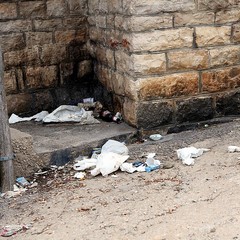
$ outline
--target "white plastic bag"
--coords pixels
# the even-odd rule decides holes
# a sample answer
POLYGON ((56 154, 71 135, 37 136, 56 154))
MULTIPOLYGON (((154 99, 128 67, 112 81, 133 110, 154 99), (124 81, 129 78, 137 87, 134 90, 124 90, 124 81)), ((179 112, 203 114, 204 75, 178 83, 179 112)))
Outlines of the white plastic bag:
POLYGON ((136 172, 145 172, 145 167, 146 166, 142 165, 138 167, 134 167, 132 163, 123 163, 120 167, 121 171, 131 173, 138 171, 136 172))
POLYGON ((236 152, 240 152, 240 147, 234 146, 229 146, 228 148, 228 152, 231 153, 236 152))
POLYGON ((206 149, 202 148, 198 149, 194 147, 187 147, 185 148, 184 148, 177 150, 177 155, 180 160, 182 160, 182 163, 186 165, 194 165, 194 159, 192 158, 196 158, 202 155, 204 151, 205 152, 210 150, 211 149, 206 149))
POLYGON ((78 161, 76 164, 75 163, 73 167, 75 171, 83 171, 92 167, 95 167, 97 163, 97 159, 86 159, 78 161))
POLYGON ((24 118, 17 116, 19 115, 13 114, 11 115, 9 119, 9 124, 13 124, 19 122, 29 121, 34 120, 38 122, 43 120, 45 116, 47 116, 49 113, 47 111, 43 111, 41 112, 36 114, 30 117, 22 117, 24 118))
POLYGON ((102 147, 101 153, 105 153, 109 152, 116 153, 122 155, 127 155, 128 153, 128 148, 122 143, 115 140, 108 140, 102 147))

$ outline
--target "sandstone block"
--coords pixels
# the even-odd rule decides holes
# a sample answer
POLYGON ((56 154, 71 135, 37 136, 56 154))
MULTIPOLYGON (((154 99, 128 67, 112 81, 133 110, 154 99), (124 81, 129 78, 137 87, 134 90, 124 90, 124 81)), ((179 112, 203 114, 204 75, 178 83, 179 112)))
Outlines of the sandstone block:
POLYGON ((20 50, 26 47, 26 44, 22 33, 14 33, 10 34, 2 35, 0 37, 0 44, 3 52, 10 51, 20 50))
POLYGON ((157 16, 139 16, 125 17, 116 16, 115 20, 115 24, 117 28, 122 29, 122 28, 127 31, 139 32, 144 31, 149 31, 162 29, 167 28, 171 28, 173 25, 173 18, 172 16, 168 14, 163 14, 165 15, 157 16))
POLYGON ((216 98, 216 111, 218 115, 235 115, 240 114, 240 107, 239 109, 240 103, 240 94, 239 90, 237 91, 236 91, 225 93, 218 94, 216 98))
POLYGON ((43 110, 47 110, 50 111, 59 106, 57 102, 58 102, 58 99, 54 99, 54 94, 52 95, 50 91, 48 89, 46 90, 41 90, 40 92, 38 91, 35 93, 33 93, 33 97, 35 101, 34 102, 34 110, 37 112, 39 112, 43 110))
POLYGON ((92 73, 93 69, 92 68, 92 61, 90 60, 84 60, 86 61, 81 61, 78 65, 78 72, 77 76, 79 80, 80 79, 92 73))
POLYGON ((69 30, 67 31, 56 31, 55 33, 55 37, 56 43, 64 44, 68 44, 69 43, 73 40, 75 39, 75 32, 76 34, 75 30, 69 30))
POLYGON ((77 14, 75 15, 83 14, 81 15, 86 14, 87 6, 87 1, 85 0, 80 1, 78 0, 67 0, 69 6, 70 12, 70 14, 77 14))
POLYGON ((131 57, 126 53, 122 51, 116 51, 115 54, 116 65, 116 69, 121 72, 124 73, 126 72, 130 74, 133 69, 133 59, 131 59, 131 57))
POLYGON ((198 9, 201 10, 210 10, 219 11, 224 10, 238 4, 238 0, 199 0, 198 3, 198 9))
POLYGON ((229 44, 230 43, 231 31, 231 27, 229 26, 224 26, 220 27, 197 27, 196 30, 196 41, 197 45, 201 47, 204 46, 214 46, 218 45, 229 44))
POLYGON ((140 54, 142 55, 133 54, 131 57, 133 66, 133 70, 136 74, 141 75, 151 75, 158 74, 162 73, 166 71, 166 58, 165 54, 140 54))
POLYGON ((41 30, 50 31, 57 29, 62 29, 63 26, 62 19, 57 18, 57 19, 41 20, 35 20, 33 21, 35 29, 37 30, 41 30))
POLYGON ((226 66, 231 65, 238 64, 240 60, 240 47, 238 46, 225 46, 227 47, 223 47, 214 49, 210 49, 209 54, 210 52, 210 63, 211 67, 221 66, 226 66))
POLYGON ((108 11, 108 1, 106 0, 99 0, 99 12, 102 13, 107 13, 108 11))
POLYGON ((8 2, 9 3, 0 3, 0 19, 4 20, 5 19, 9 19, 16 18, 17 16, 17 7, 16 3, 12 3, 8 2))
POLYGON ((183 29, 174 29, 163 31, 157 31, 146 33, 136 33, 132 34, 132 36, 130 48, 132 51, 159 51, 177 48, 190 47, 192 46, 193 40, 193 29, 189 28, 185 28, 183 29))
POLYGON ((64 18, 63 21, 63 26, 69 30, 71 29, 75 29, 82 28, 86 23, 87 25, 87 17, 85 16, 81 16, 83 17, 76 16, 78 17, 64 18))
POLYGON ((229 11, 225 11, 217 12, 216 15, 216 20, 215 20, 217 24, 222 24, 227 23, 236 22, 240 20, 240 10, 238 9, 233 9, 229 11))
POLYGON ((12 66, 28 65, 32 65, 39 64, 40 62, 38 50, 38 49, 36 46, 32 48, 28 48, 21 50, 17 51, 7 52, 4 54, 4 58, 5 68, 8 68, 12 66))
POLYGON ((185 96, 194 95, 198 93, 198 74, 195 72, 188 72, 190 73, 173 74, 165 76, 148 78, 139 80, 139 95, 140 99, 147 100, 162 98, 168 98, 180 96, 185 96))
POLYGON ((13 20, 5 22, 0 22, 0 32, 4 33, 13 32, 28 31, 32 30, 32 25, 30 20, 13 20))
POLYGON ((57 82, 57 67, 55 66, 49 66, 45 67, 30 67, 26 69, 26 88, 29 89, 35 89, 47 87, 51 87, 56 86, 57 82))
POLYGON ((200 97, 196 98, 186 99, 177 100, 176 103, 176 119, 177 123, 190 122, 207 120, 208 119, 213 118, 214 114, 213 103, 213 99, 210 97, 200 97))
POLYGON ((138 105, 136 101, 131 100, 127 98, 124 99, 123 108, 123 116, 125 121, 129 124, 133 126, 137 126, 137 105, 138 105))
POLYGON ((31 111, 31 104, 33 101, 31 94, 27 93, 23 93, 25 94, 13 94, 9 95, 6 97, 8 110, 9 115, 13 113, 27 113, 31 111))
POLYGON ((101 15, 97 15, 96 18, 96 26, 102 28, 106 28, 106 16, 104 15, 105 16, 101 15))
POLYGON ((125 91, 124 84, 125 80, 125 76, 121 74, 120 74, 117 72, 113 72, 112 75, 112 80, 111 78, 113 88, 113 92, 118 95, 124 96, 125 91))
POLYGON ((199 25, 210 24, 214 24, 214 13, 212 12, 202 12, 186 13, 180 12, 182 13, 176 13, 174 16, 174 26, 190 26, 199 25))
POLYGON ((233 42, 236 43, 240 43, 240 24, 237 24, 233 25, 233 42))
POLYGON ((240 85, 240 67, 229 67, 231 68, 219 69, 211 71, 207 71, 202 73, 202 79, 203 91, 208 92, 218 92, 239 87, 240 85))
POLYGON ((71 80, 73 77, 74 66, 73 63, 61 63, 60 66, 60 73, 61 81, 61 85, 63 85, 71 80))
POLYGON ((52 37, 52 33, 48 32, 27 32, 26 35, 26 40, 27 46, 31 47, 36 45, 41 46, 45 44, 51 44, 53 42, 52 37))
POLYGON ((106 88, 108 91, 112 91, 113 88, 111 78, 112 80, 112 71, 108 68, 104 66, 98 65, 97 64, 95 72, 98 79, 106 88))
POLYGON ((89 13, 92 14, 94 14, 98 11, 99 7, 99 0, 92 0, 88 2, 89 13))
POLYGON ((127 11, 128 14, 140 14, 138 15, 147 14, 155 14, 163 12, 187 11, 191 11, 195 9, 196 8, 194 0, 174 0, 170 1, 166 0, 158 1, 160 0, 139 0, 137 1, 123 0, 124 11, 127 11))
POLYGON ((177 51, 169 52, 168 55, 169 62, 167 63, 169 64, 168 67, 170 70, 180 70, 191 69, 196 70, 201 69, 208 68, 209 62, 208 51, 206 50, 185 50, 183 51, 177 51))
POLYGON ((118 0, 108 0, 108 13, 112 13, 114 14, 118 13, 122 13, 123 9, 122 8, 122 2, 118 0))
POLYGON ((22 1, 24 2, 19 2, 19 6, 20 16, 26 18, 44 17, 46 14, 46 10, 44 1, 22 1))
POLYGON ((61 17, 66 15, 67 13, 67 3, 63 0, 48 0, 47 3, 47 12, 48 16, 55 17, 61 17))
POLYGON ((3 80, 4 78, 4 83, 6 94, 16 93, 17 89, 17 84, 15 71, 13 70, 9 70, 11 71, 4 71, 4 75, 3 78, 4 76, 3 80))
POLYGON ((63 61, 67 58, 67 54, 65 45, 59 44, 46 44, 45 46, 44 44, 42 48, 41 59, 44 64, 48 64, 52 65, 53 64, 57 64, 63 61))
POLYGON ((85 43, 87 40, 87 33, 88 31, 86 27, 84 25, 82 28, 76 31, 76 35, 74 41, 78 43, 79 44, 81 43, 85 43))
POLYGON ((140 102, 137 108, 137 126, 145 129, 149 129, 163 125, 172 123, 173 119, 174 106, 172 101, 149 101, 147 102, 140 102))

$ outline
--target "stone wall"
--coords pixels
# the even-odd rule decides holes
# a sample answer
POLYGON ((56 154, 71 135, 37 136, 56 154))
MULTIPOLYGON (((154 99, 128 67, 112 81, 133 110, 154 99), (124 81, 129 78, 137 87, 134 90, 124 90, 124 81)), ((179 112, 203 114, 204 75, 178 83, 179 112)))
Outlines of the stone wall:
POLYGON ((86 47, 86 43, 88 34, 87 15, 87 0, 33 0, 29 1, 17 0, 6 0, 0 2, 0 45, 3 51, 4 62, 5 66, 4 78, 7 95, 9 113, 30 113, 45 109, 52 109, 62 103, 68 103, 79 100, 87 91, 89 79, 92 79, 92 63, 86 47))
POLYGON ((91 54, 95 59, 95 72, 100 81, 114 94, 116 110, 120 109, 123 113, 126 121, 135 126, 150 128, 165 124, 204 120, 219 116, 240 113, 240 33, 240 0, 234 0, 147 0, 121 0, 117 1, 103 0, 91 0, 89 4, 90 43, 89 47, 91 54))

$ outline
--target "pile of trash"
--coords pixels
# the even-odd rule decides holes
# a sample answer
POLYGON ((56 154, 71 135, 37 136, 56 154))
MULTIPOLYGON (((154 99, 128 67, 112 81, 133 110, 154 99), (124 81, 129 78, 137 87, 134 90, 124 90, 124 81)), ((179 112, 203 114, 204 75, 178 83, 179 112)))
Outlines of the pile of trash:
POLYGON ((47 111, 42 111, 30 117, 20 117, 16 114, 12 114, 9 119, 9 123, 12 124, 20 122, 30 121, 33 120, 37 122, 50 123, 56 123, 71 122, 78 123, 82 125, 91 124, 98 124, 101 122, 95 118, 99 118, 108 122, 112 122, 121 123, 123 119, 121 113, 117 112, 115 115, 109 111, 103 108, 103 105, 99 102, 94 102, 94 98, 86 98, 88 99, 83 99, 83 103, 78 103, 78 106, 70 105, 62 105, 50 113, 47 111))

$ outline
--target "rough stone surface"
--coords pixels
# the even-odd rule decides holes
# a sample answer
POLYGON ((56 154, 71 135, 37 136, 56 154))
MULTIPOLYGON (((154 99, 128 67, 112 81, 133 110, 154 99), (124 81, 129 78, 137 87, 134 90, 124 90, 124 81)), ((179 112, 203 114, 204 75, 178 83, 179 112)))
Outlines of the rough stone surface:
POLYGON ((173 113, 174 111, 172 102, 160 101, 153 101, 149 102, 141 102, 138 107, 137 116, 137 126, 140 127, 148 129, 156 127, 162 125, 172 123, 173 113))
POLYGON ((176 101, 176 122, 179 123, 187 122, 200 121, 211 119, 214 115, 213 103, 213 99, 210 97, 203 97, 199 98, 195 98, 183 100, 180 100, 176 101))
POLYGON ((210 71, 203 72, 202 75, 202 79, 203 91, 210 92, 208 93, 214 92, 218 92, 239 87, 240 85, 240 68, 238 67, 231 67, 233 68, 228 68, 210 71))
POLYGON ((159 98, 169 98, 173 97, 180 96, 194 95, 198 93, 198 74, 194 72, 190 72, 192 73, 174 74, 161 77, 156 77, 144 79, 140 80, 139 93, 139 95, 140 99, 147 100, 159 98))

